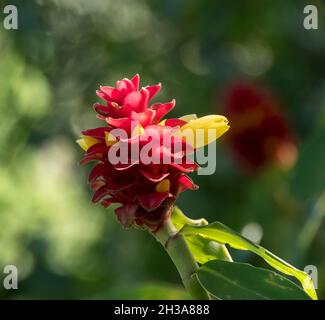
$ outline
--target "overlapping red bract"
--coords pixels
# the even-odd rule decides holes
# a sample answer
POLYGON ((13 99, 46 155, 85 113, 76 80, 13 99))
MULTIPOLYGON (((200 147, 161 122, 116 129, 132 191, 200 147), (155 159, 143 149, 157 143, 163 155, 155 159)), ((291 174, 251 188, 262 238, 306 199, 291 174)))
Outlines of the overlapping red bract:
POLYGON ((151 124, 158 124, 163 117, 175 106, 175 99, 167 103, 155 103, 149 107, 150 100, 159 92, 162 84, 158 84, 144 87, 139 90, 139 85, 140 79, 139 75, 135 75, 131 80, 125 79, 116 82, 116 87, 105 86, 101 86, 97 93, 98 97, 105 101, 105 104, 95 103, 93 107, 98 114, 98 118, 106 120, 109 125, 121 128, 127 127, 131 120, 138 121, 144 127, 151 124))
POLYGON ((239 166, 249 173, 256 173, 269 164, 273 164, 288 167, 292 165, 296 156, 296 144, 294 140, 292 131, 286 121, 283 115, 279 104, 270 92, 252 83, 244 81, 234 83, 227 87, 224 102, 224 111, 226 115, 232 123, 232 129, 227 138, 227 140, 233 153, 238 161, 239 166))
MULTIPOLYGON (((114 203, 122 204, 115 211, 118 219, 126 228, 132 225, 147 226, 153 230, 157 229, 162 222, 169 217, 171 207, 180 193, 188 189, 197 189, 186 173, 196 171, 199 166, 194 162, 188 164, 188 159, 185 161, 188 150, 185 140, 181 155, 174 153, 173 145, 179 138, 173 136, 170 148, 158 148, 163 146, 162 139, 158 141, 161 145, 156 148, 162 157, 166 153, 171 154, 172 164, 144 164, 140 161, 123 164, 113 164, 108 157, 108 150, 114 146, 107 146, 105 139, 105 134, 115 128, 124 129, 128 134, 128 138, 122 143, 132 143, 133 140, 131 122, 137 121, 144 129, 142 137, 153 131, 160 136, 172 134, 173 127, 178 126, 185 121, 177 119, 171 119, 163 125, 159 123, 162 119, 175 105, 175 99, 167 103, 155 103, 150 105, 151 100, 161 88, 160 84, 139 88, 140 75, 135 75, 131 80, 127 79, 117 81, 116 87, 101 86, 97 94, 105 103, 95 103, 93 107, 101 120, 105 121, 105 125, 94 129, 84 130, 82 134, 96 139, 100 142, 90 146, 80 164, 85 164, 93 161, 97 162, 89 174, 89 183, 94 192, 92 200, 95 203, 101 203, 105 208, 114 203), (165 192, 157 192, 156 187, 163 179, 168 179, 171 187, 165 192), (181 157, 180 163, 172 160, 181 157)), ((149 142, 145 139, 141 139, 140 149, 149 142)))

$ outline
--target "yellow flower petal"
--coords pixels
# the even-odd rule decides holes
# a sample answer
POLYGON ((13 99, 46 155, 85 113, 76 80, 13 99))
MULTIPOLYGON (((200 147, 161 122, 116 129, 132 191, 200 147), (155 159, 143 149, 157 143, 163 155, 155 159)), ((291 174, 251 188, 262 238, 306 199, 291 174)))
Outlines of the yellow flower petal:
POLYGON ((111 134, 111 133, 106 131, 105 134, 105 142, 107 146, 111 146, 115 144, 117 141, 116 137, 111 134))
POLYGON ((195 148, 199 148, 208 144, 214 141, 223 135, 231 127, 228 125, 228 121, 226 117, 219 115, 210 115, 191 120, 186 124, 180 128, 180 132, 177 134, 186 139, 187 142, 191 144, 195 148))
POLYGON ((163 180, 159 182, 156 186, 156 191, 159 192, 168 192, 170 189, 170 181, 167 179, 163 179, 163 180))
POLYGON ((76 141, 83 150, 87 151, 88 147, 83 138, 77 140, 76 141))
POLYGON ((89 136, 82 135, 82 138, 81 138, 76 141, 83 150, 87 151, 91 146, 100 142, 100 140, 94 138, 89 136))
POLYGON ((142 135, 145 131, 141 124, 138 123, 134 129, 132 130, 131 137, 136 137, 134 136, 142 135))

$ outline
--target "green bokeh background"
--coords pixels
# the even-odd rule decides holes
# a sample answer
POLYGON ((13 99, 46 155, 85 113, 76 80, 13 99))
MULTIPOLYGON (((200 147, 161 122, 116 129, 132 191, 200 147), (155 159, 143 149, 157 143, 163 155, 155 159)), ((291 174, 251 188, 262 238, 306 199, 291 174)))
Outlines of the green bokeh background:
MULTIPOLYGON (((0 298, 78 299, 147 298, 188 298, 181 286, 176 270, 159 244, 148 234, 139 230, 124 230, 117 222, 112 210, 92 205, 86 179, 90 167, 79 167, 78 162, 82 154, 75 141, 81 130, 99 125, 90 106, 97 100, 94 92, 100 84, 112 85, 118 79, 140 73, 144 84, 163 82, 163 88, 158 99, 166 102, 176 97, 177 105, 172 116, 194 113, 204 115, 220 112, 219 98, 224 87, 235 78, 244 77, 261 82, 280 99, 297 136, 299 155, 297 163, 289 172, 270 167, 258 176, 245 177, 233 161, 223 139, 218 144, 216 173, 210 176, 193 177, 200 186, 199 191, 182 194, 179 206, 192 218, 206 217, 209 221, 218 220, 240 232, 245 226, 251 235, 260 236, 262 245, 301 269, 310 264, 318 267, 319 297, 325 299, 325 227, 324 223, 325 205, 325 5, 323 1, 219 1, 197 0, 149 1, 143 0, 27 0, 0 1, 0 13, 7 4, 16 4, 19 14, 19 30, 6 30, 0 26, 0 298), (19 290, 3 290, 1 283, 5 275, 1 272, 8 263, 19 267, 19 290), (303 9, 306 4, 316 4, 319 12, 319 30, 306 31, 303 27, 303 9)), ((247 253, 231 251, 237 260, 265 267, 261 260, 247 253)))

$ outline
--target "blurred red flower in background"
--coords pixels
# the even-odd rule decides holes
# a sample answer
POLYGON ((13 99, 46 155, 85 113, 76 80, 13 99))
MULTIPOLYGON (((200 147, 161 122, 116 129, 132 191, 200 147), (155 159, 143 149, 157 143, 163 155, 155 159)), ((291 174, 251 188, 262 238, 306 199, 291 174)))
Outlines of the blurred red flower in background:
POLYGON ((256 173, 269 165, 274 165, 279 167, 288 169, 294 164, 297 156, 297 149, 294 135, 283 114, 280 105, 269 91, 254 84, 246 81, 233 83, 226 88, 223 102, 224 112, 232 124, 232 128, 226 140, 232 152, 240 167, 247 173, 256 173))

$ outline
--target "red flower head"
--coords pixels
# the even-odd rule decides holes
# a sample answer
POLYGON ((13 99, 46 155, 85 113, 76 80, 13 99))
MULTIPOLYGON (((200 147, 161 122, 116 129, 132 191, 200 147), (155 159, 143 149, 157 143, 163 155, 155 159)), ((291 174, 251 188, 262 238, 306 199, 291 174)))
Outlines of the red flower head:
POLYGON ((198 170, 198 165, 190 157, 195 148, 211 142, 205 135, 202 139, 187 139, 188 133, 194 132, 198 129, 215 129, 215 139, 228 130, 227 119, 221 116, 209 116, 197 119, 193 117, 187 117, 176 119, 161 120, 175 105, 175 100, 168 103, 155 103, 150 106, 150 100, 161 88, 160 84, 139 89, 139 76, 135 75, 131 80, 125 79, 116 82, 116 87, 101 86, 97 94, 100 98, 104 100, 105 104, 95 103, 94 108, 98 114, 98 118, 105 121, 105 125, 97 128, 82 131, 82 138, 77 142, 86 152, 80 163, 85 164, 93 161, 98 162, 90 172, 88 180, 94 192, 92 200, 95 203, 100 202, 105 208, 114 203, 122 205, 114 210, 120 222, 127 227, 132 225, 145 226, 155 231, 169 216, 173 205, 179 194, 187 189, 195 190, 197 187, 186 174, 198 170))
POLYGON ((232 84, 226 91, 224 103, 224 110, 226 115, 232 123, 232 130, 229 135, 227 140, 234 155, 240 165, 247 171, 253 173, 258 171, 269 164, 273 164, 281 167, 288 168, 292 166, 296 159, 297 153, 296 145, 292 133, 281 112, 279 105, 269 92, 250 83, 246 82, 232 84))

